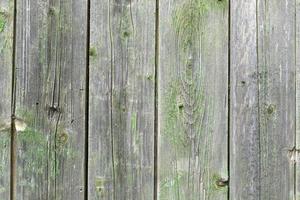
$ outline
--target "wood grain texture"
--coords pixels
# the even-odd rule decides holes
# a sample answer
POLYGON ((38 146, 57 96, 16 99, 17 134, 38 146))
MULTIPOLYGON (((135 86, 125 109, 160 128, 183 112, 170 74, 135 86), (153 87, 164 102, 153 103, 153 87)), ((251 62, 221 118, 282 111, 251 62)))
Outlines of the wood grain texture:
POLYGON ((0 137, 0 199, 5 200, 10 198, 10 143, 11 111, 11 103, 12 81, 12 62, 13 40, 13 32, 14 2, 11 0, 4 0, 0 2, 0 72, 1 70, 0 77, 0 137))
POLYGON ((86 65, 87 0, 70 1, 58 0, 39 0, 35 1, 27 0, 18 0, 17 7, 18 11, 17 22, 17 61, 16 74, 17 78, 16 97, 16 111, 17 121, 16 128, 18 132, 18 157, 17 200, 56 199, 70 199, 79 200, 84 198, 84 181, 85 101, 86 65))
POLYGON ((232 2, 231 31, 231 104, 231 170, 231 190, 230 195, 231 199, 294 199, 294 163, 290 154, 295 144, 295 120, 296 116, 295 109, 295 59, 295 3, 291 1, 252 1, 232 2))
POLYGON ((160 0, 160 16, 159 21, 160 27, 159 38, 160 42, 159 69, 159 97, 158 101, 159 105, 159 147, 158 153, 159 189, 158 199, 164 200, 177 199, 227 199, 227 190, 226 183, 221 182, 228 179, 227 125, 228 91, 228 1, 187 0, 183 1, 171 0, 160 0))
MULTIPOLYGON (((295 25, 296 31, 296 36, 295 34, 296 42, 295 40, 296 50, 295 54, 296 56, 296 149, 300 149, 300 1, 296 0, 295 10, 296 22, 296 27, 295 25)), ((300 162, 299 153, 296 162, 296 172, 295 180, 296 188, 295 186, 296 192, 295 190, 296 199, 300 199, 300 162)))
POLYGON ((11 124, 17 130, 17 200, 82 200, 86 198, 93 200, 150 200, 154 199, 165 200, 228 200, 289 200, 300 199, 300 158, 300 14, 300 0, 108 0, 104 1, 90 0, 90 14, 88 8, 88 0, 17 0, 16 49, 15 66, 13 70, 13 0, 0 0, 0 200, 16 199, 10 196, 10 164, 11 124), (12 79, 16 80, 16 90, 12 90, 12 79), (11 116, 15 112, 16 116, 12 123, 11 116), (12 97, 16 99, 16 104, 11 103, 12 97), (158 145, 156 141, 156 130, 158 135, 158 145), (85 148, 88 143, 88 153, 85 148))
POLYGON ((296 90, 295 85, 295 24, 295 1, 283 0, 274 1, 270 0, 258 0, 257 18, 258 22, 257 26, 258 30, 258 61, 259 83, 259 98, 260 150, 260 199, 270 199, 274 200, 291 199, 295 199, 294 194, 294 163, 289 158, 289 150, 293 149, 295 145, 295 118, 296 114, 295 99, 296 90))
POLYGON ((110 0, 103 2, 92 0, 91 5, 90 71, 89 122, 89 199, 153 199, 154 143, 154 95, 155 27, 155 1, 147 0, 110 0))
POLYGON ((256 1, 250 0, 241 1, 231 1, 231 5, 230 46, 230 108, 230 192, 230 199, 235 200, 255 200, 260 199, 260 151, 259 122, 258 76, 257 69, 257 37, 256 30, 257 26, 256 17, 256 1))

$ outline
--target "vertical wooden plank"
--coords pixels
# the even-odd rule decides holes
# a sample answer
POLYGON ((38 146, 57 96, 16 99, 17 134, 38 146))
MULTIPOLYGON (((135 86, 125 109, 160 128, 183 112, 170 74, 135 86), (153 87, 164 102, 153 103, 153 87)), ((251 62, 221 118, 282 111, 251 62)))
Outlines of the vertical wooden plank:
POLYGON ((230 195, 231 199, 294 199, 294 166, 293 157, 293 148, 295 144, 295 59, 295 2, 286 0, 270 1, 256 1, 232 2, 231 31, 231 73, 231 91, 231 120, 231 156, 231 190, 230 195))
MULTIPOLYGON (((296 0, 295 11, 296 20, 295 24, 296 32, 295 39, 296 37, 296 47, 295 51, 296 59, 296 149, 300 150, 300 53, 300 23, 300 1, 296 0)), ((298 156, 296 160, 296 170, 295 183, 296 185, 295 189, 296 189, 295 193, 296 197, 294 198, 299 199, 300 197, 300 173, 299 160, 300 162, 299 155, 299 151, 296 151, 297 154, 298 152, 298 156)))
POLYGON ((90 75, 89 118, 89 199, 153 199, 153 185, 154 155, 153 151, 154 129, 154 96, 155 26, 155 1, 149 0, 108 0, 104 2, 93 0, 91 2, 90 75))
POLYGON ((289 150, 292 150, 295 145, 295 119, 296 115, 295 98, 296 91, 295 84, 295 27, 295 1, 285 0, 279 0, 275 1, 269 0, 258 0, 257 16, 258 22, 257 26, 258 30, 258 67, 260 81, 259 82, 259 113, 260 135, 260 199, 272 199, 276 200, 289 199, 295 199, 294 194, 294 163, 289 158, 289 150))
POLYGON ((0 72, 1 70, 0 77, 0 137, 0 199, 10 199, 10 138, 11 116, 11 108, 12 74, 12 62, 13 40, 13 36, 14 0, 1 0, 0 5, 0 72))
POLYGON ((154 153, 153 149, 154 129, 154 100, 155 38, 155 4, 154 0, 134 1, 116 1, 111 6, 112 16, 111 20, 112 44, 111 48, 113 53, 112 62, 112 123, 113 145, 114 160, 113 164, 114 172, 114 195, 115 199, 153 199, 153 187, 154 153))
POLYGON ((259 133, 258 84, 257 61, 257 42, 256 1, 252 0, 238 0, 231 2, 230 49, 230 99, 230 199, 235 200, 243 199, 244 200, 255 200, 260 199, 260 189, 259 185, 260 181, 260 142, 259 133))
POLYGON ((159 20, 160 28, 159 83, 159 117, 158 121, 159 133, 159 171, 159 199, 227 199, 228 159, 228 129, 227 125, 228 109, 228 10, 228 1, 184 0, 160 0, 160 16, 159 20))
POLYGON ((90 20, 90 44, 89 55, 90 59, 89 74, 90 74, 89 81, 89 136, 88 141, 89 145, 88 150, 88 199, 113 199, 113 171, 112 164, 113 160, 112 151, 111 115, 111 79, 112 59, 111 40, 111 34, 109 30, 110 24, 110 2, 108 1, 103 2, 95 1, 91 1, 90 20))
POLYGON ((84 170, 85 118, 86 42, 87 0, 70 1, 58 0, 18 0, 17 7, 18 11, 17 22, 17 65, 16 74, 17 78, 16 99, 16 108, 18 139, 18 176, 17 199, 23 200, 34 199, 84 199, 84 170))

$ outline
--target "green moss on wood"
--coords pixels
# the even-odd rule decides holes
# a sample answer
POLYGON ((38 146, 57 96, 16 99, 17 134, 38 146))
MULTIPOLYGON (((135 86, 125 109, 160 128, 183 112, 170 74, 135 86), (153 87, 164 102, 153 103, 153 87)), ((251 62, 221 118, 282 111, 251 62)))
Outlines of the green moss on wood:
POLYGON ((225 178, 221 176, 218 174, 213 174, 211 180, 211 188, 210 188, 212 192, 217 191, 227 190, 227 180, 223 179, 225 178))
POLYGON ((174 9, 172 19, 174 28, 179 41, 180 47, 184 52, 189 48, 195 44, 195 42, 201 34, 203 30, 203 23, 208 12, 214 9, 223 9, 228 7, 228 0, 185 0, 174 9))
POLYGON ((181 77, 177 77, 174 81, 170 83, 168 89, 164 95, 164 103, 163 108, 166 113, 166 117, 164 120, 164 129, 163 133, 168 139, 176 150, 189 150, 183 147, 189 147, 192 141, 199 138, 204 132, 201 128, 201 121, 205 111, 205 98, 209 99, 209 97, 205 97, 204 93, 204 89, 202 85, 202 77, 199 73, 195 72, 187 61, 185 71, 182 72, 181 77), (194 77, 200 78, 199 83, 194 77), (191 132, 186 130, 188 129, 193 131, 191 132))
POLYGON ((137 128, 137 114, 135 113, 133 113, 131 117, 131 130, 132 134, 136 134, 137 128))
POLYGON ((22 172, 22 179, 19 184, 19 186, 35 188, 38 187, 36 177, 42 177, 47 173, 47 177, 49 181, 54 181, 61 175, 63 170, 62 166, 65 166, 69 164, 65 160, 71 161, 75 159, 79 151, 70 147, 70 145, 74 142, 70 141, 69 133, 64 127, 59 125, 58 128, 56 123, 52 124, 45 122, 39 121, 34 113, 29 111, 22 111, 18 110, 17 115, 27 124, 26 129, 18 134, 18 143, 20 152, 18 155, 18 159, 22 161, 18 163, 18 171, 22 172), (41 127, 36 125, 40 123, 44 124, 41 127), (47 129, 42 127, 49 127, 47 129))
POLYGON ((276 106, 274 104, 270 104, 267 108, 267 113, 270 115, 274 113, 276 109, 276 106))
POLYGON ((168 152, 164 154, 169 160, 162 164, 165 168, 161 170, 160 198, 173 199, 213 199, 215 191, 221 191, 226 190, 215 186, 221 177, 216 175, 211 176, 211 153, 212 136, 214 124, 214 110, 213 101, 210 96, 206 93, 206 80, 203 74, 205 66, 201 65, 201 48, 199 48, 199 41, 201 41, 205 31, 204 26, 210 12, 219 12, 228 5, 227 0, 221 1, 199 0, 187 0, 183 1, 178 1, 179 3, 172 13, 172 24, 178 41, 179 53, 179 58, 176 64, 173 76, 168 74, 168 80, 172 80, 163 89, 162 100, 162 107, 163 113, 161 127, 161 139, 168 152))
POLYGON ((97 51, 95 47, 91 47, 89 50, 89 56, 94 57, 97 55, 97 51))
POLYGON ((4 31, 7 21, 7 18, 4 12, 2 11, 0 11, 0 33, 4 31))
POLYGON ((105 185, 107 181, 108 180, 104 177, 96 177, 95 180, 95 186, 97 193, 101 193, 99 194, 103 193, 104 187, 105 189, 105 185))
POLYGON ((209 184, 210 178, 207 172, 209 170, 210 148, 211 141, 212 113, 212 105, 209 96, 206 96, 204 92, 204 77, 193 69, 191 61, 187 61, 185 69, 177 78, 168 85, 163 96, 163 108, 164 114, 162 126, 162 140, 170 144, 171 146, 171 154, 175 160, 172 166, 177 165, 185 166, 178 169, 180 166, 174 168, 172 173, 162 174, 164 181, 165 188, 160 188, 167 191, 163 192, 167 195, 171 191, 184 191, 183 197, 187 197, 192 199, 200 195, 210 195, 207 193, 211 188, 209 184), (195 182, 199 183, 200 179, 203 186, 202 191, 193 191, 193 183, 195 182), (178 175, 183 175, 179 180, 183 182, 177 184, 176 181, 179 182, 178 175), (182 161, 186 161, 186 165, 182 165, 182 161))
POLYGON ((58 16, 59 14, 59 13, 58 9, 52 6, 49 8, 49 15, 52 16, 58 16))
POLYGON ((130 36, 130 32, 126 31, 124 31, 123 34, 123 38, 126 38, 130 36))
POLYGON ((176 80, 170 84, 167 91, 164 95, 164 100, 163 109, 165 113, 164 123, 163 130, 163 134, 167 139, 173 146, 175 148, 178 150, 182 149, 183 151, 186 144, 187 146, 186 141, 184 134, 182 133, 183 129, 183 127, 178 123, 182 117, 182 115, 179 109, 178 105, 178 101, 180 101, 180 84, 178 80, 176 80))
POLYGON ((66 145, 69 139, 69 134, 65 131, 61 131, 63 132, 58 133, 57 138, 57 145, 62 146, 66 145))
POLYGON ((184 51, 190 46, 194 43, 194 41, 199 34, 203 17, 206 12, 208 8, 208 4, 207 0, 186 0, 174 10, 173 17, 173 25, 174 27, 180 43, 181 47, 184 51))
POLYGON ((24 161, 23 164, 24 165, 22 171, 27 174, 43 174, 44 171, 45 173, 45 161, 46 163, 48 153, 47 148, 47 140, 43 134, 43 133, 30 127, 28 127, 25 131, 18 135, 18 140, 21 147, 23 153, 19 155, 19 158, 24 161))
MULTIPOLYGON (((184 199, 184 195, 180 190, 180 188, 183 184, 184 186, 184 177, 186 177, 186 172, 182 171, 176 171, 170 175, 166 177, 161 180, 160 185, 160 189, 159 198, 162 199, 184 199)), ((170 169, 170 170, 174 171, 171 169, 170 169)))
POLYGON ((211 1, 211 5, 212 5, 211 7, 218 9, 227 9, 229 7, 228 0, 218 0, 216 1, 211 1))
POLYGON ((149 74, 146 76, 148 80, 152 81, 154 77, 153 76, 152 74, 149 74))
POLYGON ((122 14, 120 25, 120 29, 121 41, 126 41, 133 33, 133 29, 134 31, 132 24, 131 17, 129 9, 126 9, 122 14))

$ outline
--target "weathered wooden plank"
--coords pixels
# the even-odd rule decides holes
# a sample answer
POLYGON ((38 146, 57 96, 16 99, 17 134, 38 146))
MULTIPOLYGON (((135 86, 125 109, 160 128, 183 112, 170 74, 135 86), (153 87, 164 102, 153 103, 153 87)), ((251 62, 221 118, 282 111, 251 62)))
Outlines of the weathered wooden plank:
MULTIPOLYGON (((296 149, 300 150, 300 1, 296 0, 295 10, 296 22, 295 21, 296 27, 296 36, 295 34, 296 42, 295 40, 296 50, 295 54, 296 56, 296 149)), ((300 168, 299 163, 300 165, 299 151, 295 151, 295 152, 297 156, 295 161, 296 161, 296 171, 295 179, 296 188, 295 186, 296 192, 295 190, 296 199, 300 199, 300 168)))
POLYGON ((159 199, 227 199, 227 192, 226 181, 228 177, 228 142, 227 136, 228 85, 228 1, 187 0, 183 1, 175 0, 160 0, 160 15, 159 20, 160 26, 159 85, 159 126, 159 168, 159 199))
POLYGON ((18 129, 18 176, 17 199, 77 199, 84 199, 84 175, 85 113, 86 53, 86 42, 87 0, 70 1, 58 0, 24 0, 17 3, 18 14, 17 19, 17 65, 16 74, 17 78, 16 97, 16 115, 21 125, 18 129))
POLYGON ((11 111, 12 74, 13 36, 14 0, 1 0, 0 5, 0 72, 0 112, 0 199, 10 199, 10 143, 11 111))
POLYGON ((258 59, 259 83, 259 99, 260 149, 260 199, 270 199, 275 200, 290 199, 294 199, 294 162, 289 161, 288 153, 295 145, 295 118, 296 114, 295 101, 295 27, 295 1, 283 0, 271 1, 273 0, 258 0, 257 18, 258 22, 257 26, 258 30, 258 59))
POLYGON ((154 155, 153 146, 154 136, 154 95, 155 27, 155 1, 149 0, 110 0, 103 2, 92 0, 91 5, 90 74, 89 117, 89 199, 153 199, 153 183, 154 155))
POLYGON ((289 150, 293 149, 295 142, 295 32, 295 6, 294 2, 284 0, 278 1, 253 1, 232 2, 231 31, 231 73, 231 103, 231 145, 231 190, 230 195, 231 199, 294 199, 294 163, 289 160, 289 150))
POLYGON ((112 157, 111 113, 111 66, 112 68, 111 58, 112 54, 110 48, 110 40, 111 36, 108 30, 110 18, 109 17, 109 2, 103 3, 99 3, 99 1, 91 1, 90 20, 90 45, 89 54, 90 58, 89 75, 89 136, 88 141, 89 145, 88 149, 88 199, 113 199, 113 180, 112 157))
POLYGON ((250 0, 242 1, 231 1, 230 50, 230 139, 230 199, 235 200, 255 200, 260 199, 260 189, 259 185, 260 181, 260 142, 259 133, 258 84, 257 61, 257 40, 256 33, 257 29, 256 16, 256 1, 250 0))

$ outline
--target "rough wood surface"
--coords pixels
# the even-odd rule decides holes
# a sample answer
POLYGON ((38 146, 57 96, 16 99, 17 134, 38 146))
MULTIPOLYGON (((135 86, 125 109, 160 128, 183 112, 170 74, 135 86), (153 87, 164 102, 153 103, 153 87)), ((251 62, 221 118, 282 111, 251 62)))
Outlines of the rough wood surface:
POLYGON ((230 122, 230 199, 235 200, 255 200, 260 199, 260 189, 259 185, 260 181, 260 153, 259 122, 259 110, 258 106, 259 102, 258 95, 257 51, 257 42, 256 31, 257 26, 256 19, 256 1, 250 0, 232 1, 231 2, 230 48, 230 122))
POLYGON ((89 199, 153 199, 153 187, 154 153, 153 149, 154 131, 154 93, 155 29, 155 1, 149 0, 110 0, 105 2, 92 0, 91 5, 90 67, 89 124, 89 199))
POLYGON ((72 0, 17 0, 16 49, 15 68, 13 68, 13 0, 0 0, 0 200, 15 199, 10 196, 11 171, 10 152, 12 126, 17 130, 17 195, 16 200, 82 200, 87 198, 93 200, 182 200, 227 200, 289 200, 300 199, 300 55, 300 0, 72 0), (16 80, 16 88, 12 89, 12 79, 16 80), (156 130, 159 136, 156 144, 156 130), (16 118, 10 119, 15 112, 16 118), (16 104, 10 103, 15 98, 16 104))
MULTIPOLYGON (((296 149, 300 149, 300 1, 296 0, 295 11, 297 12, 295 13, 296 19, 295 23, 296 25, 296 36, 295 34, 296 42, 295 40, 296 50, 295 54, 296 56, 296 149)), ((295 190, 296 199, 300 199, 300 162, 299 151, 296 151, 296 152, 298 156, 296 160, 296 169, 295 180, 296 188, 295 186, 296 192, 295 190)))
POLYGON ((54 199, 72 199, 76 200, 83 199, 84 193, 84 161, 85 121, 86 43, 87 0, 81 0, 71 1, 57 0, 18 1, 17 7, 18 11, 17 22, 17 58, 16 74, 17 78, 16 97, 16 111, 17 121, 16 128, 18 132, 18 157, 17 200, 54 199))
POLYGON ((183 1, 171 0, 160 0, 160 30, 159 80, 158 84, 159 88, 159 147, 158 154, 159 160, 158 164, 159 174, 159 193, 158 198, 162 200, 177 199, 227 199, 227 191, 226 182, 228 178, 227 126, 228 88, 228 1, 187 0, 183 1))
POLYGON ((12 81, 12 61, 13 39, 13 18, 14 14, 13 12, 14 2, 11 0, 1 0, 0 3, 0 72, 0 112, 0 199, 5 200, 10 198, 10 138, 11 116, 11 103, 12 81))
POLYGON ((257 7, 257 25, 258 41, 257 39, 258 55, 259 89, 259 110, 260 138, 259 142, 260 148, 260 199, 283 200, 281 199, 291 200, 295 199, 294 194, 294 177, 295 175, 294 162, 289 159, 289 150, 293 149, 295 145, 295 119, 296 115, 295 98, 296 91, 295 84, 295 18, 295 1, 283 0, 271 1, 273 0, 259 0, 257 7))
POLYGON ((295 2, 286 0, 274 1, 233 1, 231 9, 231 82, 231 149, 230 170, 231 174, 230 195, 231 199, 294 199, 295 175, 293 158, 295 142, 295 120, 296 116, 295 105, 295 2))

